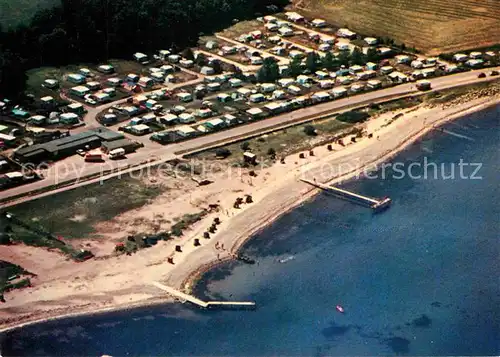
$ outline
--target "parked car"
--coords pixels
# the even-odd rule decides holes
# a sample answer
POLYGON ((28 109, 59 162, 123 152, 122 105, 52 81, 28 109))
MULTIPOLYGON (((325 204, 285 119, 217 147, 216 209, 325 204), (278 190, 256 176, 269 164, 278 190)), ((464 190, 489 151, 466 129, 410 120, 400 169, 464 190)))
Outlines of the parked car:
POLYGON ((491 76, 495 76, 499 75, 499 71, 494 70, 493 71, 492 70, 490 74, 491 76))
POLYGON ((77 154, 83 157, 87 154, 86 153, 85 150, 81 149, 78 149, 76 152, 77 154))
POLYGON ((486 76, 487 75, 483 72, 482 72, 478 74, 478 78, 485 78, 486 76))

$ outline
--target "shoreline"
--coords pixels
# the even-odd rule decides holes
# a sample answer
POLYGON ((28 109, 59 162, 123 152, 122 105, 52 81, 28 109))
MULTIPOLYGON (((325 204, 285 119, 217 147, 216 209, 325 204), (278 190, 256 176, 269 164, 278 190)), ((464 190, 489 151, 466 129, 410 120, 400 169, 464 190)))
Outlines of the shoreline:
MULTIPOLYGON (((367 167, 389 161, 395 156, 420 138, 436 128, 450 121, 462 118, 473 113, 479 112, 500 105, 500 98, 495 97, 486 99, 481 103, 472 105, 440 118, 413 132, 395 147, 372 159, 353 170, 341 173, 324 182, 333 183, 343 180, 353 179, 356 175, 367 167)), ((65 314, 51 314, 51 311, 47 312, 47 316, 33 320, 27 319, 23 322, 13 322, 0 329, 0 334, 32 325, 69 318, 83 316, 92 316, 109 312, 127 310, 167 304, 176 301, 169 296, 162 296, 132 303, 126 303, 97 308, 89 306, 85 306, 73 313, 65 314)), ((320 191, 315 188, 309 186, 306 192, 297 192, 298 197, 290 202, 286 202, 277 210, 268 215, 255 226, 238 235, 234 236, 235 240, 232 242, 230 252, 235 253, 256 235, 280 217, 314 197, 320 191)), ((179 275, 185 275, 184 279, 179 279, 176 285, 184 290, 191 291, 206 272, 232 259, 229 253, 218 261, 215 257, 194 269, 181 265, 177 266, 177 270, 185 270, 179 275)))
MULTIPOLYGON (((389 161, 418 140, 433 130, 451 121, 458 120, 468 115, 481 112, 500 105, 500 99, 496 99, 493 103, 479 104, 469 108, 462 110, 457 113, 446 116, 427 126, 415 133, 395 148, 364 165, 351 171, 343 173, 321 183, 324 184, 334 184, 343 181, 350 181, 367 167, 380 164, 389 161)), ((255 229, 250 232, 248 236, 238 239, 231 247, 230 251, 234 253, 238 252, 247 242, 264 230, 275 221, 301 205, 305 204, 322 191, 312 186, 306 193, 295 202, 290 205, 285 207, 271 218, 260 225, 255 229)), ((214 269, 228 261, 232 260, 230 256, 220 260, 207 263, 201 266, 196 270, 190 273, 188 277, 183 280, 180 286, 184 292, 191 293, 204 274, 213 269, 214 269)))

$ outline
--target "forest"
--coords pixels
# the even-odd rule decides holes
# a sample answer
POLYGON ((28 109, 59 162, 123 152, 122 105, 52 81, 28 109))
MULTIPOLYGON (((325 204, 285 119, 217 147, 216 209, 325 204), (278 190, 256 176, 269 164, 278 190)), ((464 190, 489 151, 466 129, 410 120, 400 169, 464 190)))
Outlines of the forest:
POLYGON ((122 58, 129 59, 134 52, 150 53, 162 49, 180 50, 187 46, 195 44, 200 35, 213 32, 227 26, 236 21, 251 18, 257 15, 276 11, 285 6, 288 0, 62 0, 61 4, 49 9, 41 10, 36 13, 29 24, 21 25, 14 29, 5 30, 0 27, 0 98, 6 96, 15 97, 23 93, 26 80, 25 73, 27 69, 45 66, 58 66, 72 63, 89 62, 104 62, 111 58, 122 58))

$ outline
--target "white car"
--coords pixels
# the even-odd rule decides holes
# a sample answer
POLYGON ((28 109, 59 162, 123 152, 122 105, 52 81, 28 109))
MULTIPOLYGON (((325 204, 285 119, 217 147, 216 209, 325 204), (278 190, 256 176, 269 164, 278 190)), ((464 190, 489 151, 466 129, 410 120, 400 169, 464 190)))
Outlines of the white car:
POLYGON ((90 98, 87 98, 85 101, 86 103, 92 105, 96 105, 97 103, 96 101, 90 98))

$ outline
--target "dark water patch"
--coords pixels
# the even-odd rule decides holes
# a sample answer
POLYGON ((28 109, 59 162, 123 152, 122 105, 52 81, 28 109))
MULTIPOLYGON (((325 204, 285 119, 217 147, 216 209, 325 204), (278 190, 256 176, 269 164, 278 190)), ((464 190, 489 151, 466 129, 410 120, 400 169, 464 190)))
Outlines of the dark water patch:
POLYGON ((432 302, 431 305, 433 307, 440 307, 443 305, 438 301, 434 301, 436 302, 432 302))
POLYGON ((352 326, 350 325, 340 325, 338 324, 334 321, 332 321, 329 327, 323 329, 322 332, 323 336, 327 338, 333 338, 344 335, 345 334, 350 330, 352 326))
POLYGON ((399 354, 405 354, 409 353, 410 349, 409 350, 410 342, 408 339, 401 337, 393 337, 386 340, 387 345, 394 353, 399 354))
POLYGON ((412 321, 412 325, 415 327, 419 327, 426 328, 430 327, 432 323, 432 321, 426 314, 422 314, 421 316, 417 318, 412 321))

